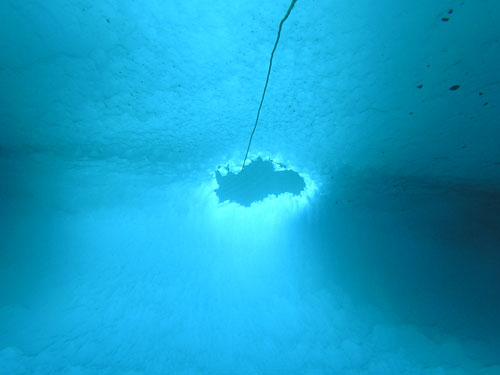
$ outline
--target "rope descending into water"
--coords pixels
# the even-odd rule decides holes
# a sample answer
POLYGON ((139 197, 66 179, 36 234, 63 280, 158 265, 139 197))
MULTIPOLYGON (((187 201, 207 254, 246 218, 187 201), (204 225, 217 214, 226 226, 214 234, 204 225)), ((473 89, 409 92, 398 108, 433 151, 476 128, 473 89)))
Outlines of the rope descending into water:
POLYGON ((292 1, 284 17, 280 22, 276 41, 273 48, 270 59, 269 64, 266 80, 261 99, 257 114, 256 120, 251 134, 246 152, 242 167, 242 169, 244 168, 248 155, 252 141, 258 122, 260 114, 269 80, 272 65, 273 57, 279 41, 282 28, 283 24, 290 14, 297 0, 292 0, 292 1))

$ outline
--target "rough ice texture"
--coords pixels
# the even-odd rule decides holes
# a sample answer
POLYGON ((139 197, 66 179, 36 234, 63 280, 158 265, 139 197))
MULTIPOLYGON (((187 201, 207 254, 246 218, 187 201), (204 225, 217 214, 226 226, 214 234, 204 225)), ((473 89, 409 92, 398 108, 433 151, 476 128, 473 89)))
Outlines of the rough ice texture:
MULTIPOLYGON (((6 1, 1 4, 3 18, 1 40, 2 118, 9 125, 1 145, 4 153, 45 151, 70 159, 119 159, 154 166, 160 162, 185 174, 184 165, 211 166, 230 156, 242 157, 258 104, 279 19, 287 6, 286 1, 260 4, 221 1, 145 2, 78 2, 52 1, 48 3, 6 1)), ((359 0, 352 2, 300 1, 284 26, 253 151, 283 154, 286 159, 324 176, 333 175, 341 166, 452 181, 479 182, 499 185, 498 108, 498 4, 494 1, 472 2, 434 1, 377 3, 359 0), (455 9, 448 24, 439 19, 451 8, 455 9), (458 91, 447 90, 453 84, 461 84, 458 91)))
POLYGON ((0 1, 0 225, 0 370, 10 374, 222 374, 499 374, 499 335, 500 161, 499 1, 370 1, 299 0, 283 29, 252 153, 275 156, 314 178, 321 190, 308 209, 295 217, 288 211, 241 218, 232 211, 219 212, 209 186, 216 166, 229 160, 242 160, 256 113, 279 21, 288 7, 288 1, 6 1, 0 1))

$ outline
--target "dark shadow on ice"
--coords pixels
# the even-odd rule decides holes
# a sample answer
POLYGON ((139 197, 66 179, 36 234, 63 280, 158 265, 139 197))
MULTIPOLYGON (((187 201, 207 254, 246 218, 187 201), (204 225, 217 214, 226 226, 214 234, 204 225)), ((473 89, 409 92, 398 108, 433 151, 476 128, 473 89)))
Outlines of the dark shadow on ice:
POLYGON ((298 173, 291 170, 275 170, 273 163, 269 160, 264 161, 260 157, 238 173, 229 172, 224 176, 218 171, 216 171, 216 179, 219 186, 215 191, 218 197, 220 202, 229 201, 248 207, 254 202, 262 200, 270 195, 278 195, 284 193, 291 193, 295 195, 299 195, 305 186, 304 180, 298 173))

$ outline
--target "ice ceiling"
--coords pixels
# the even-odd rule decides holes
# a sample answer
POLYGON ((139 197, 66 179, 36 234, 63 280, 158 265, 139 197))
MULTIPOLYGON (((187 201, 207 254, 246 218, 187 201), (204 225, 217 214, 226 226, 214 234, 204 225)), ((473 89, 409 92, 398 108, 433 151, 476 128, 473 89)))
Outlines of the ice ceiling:
MULTIPOLYGON (((76 6, 60 0, 47 3, 6 1, 0 5, 0 13, 4 15, 0 33, 2 97, 1 115, 5 125, 0 143, 2 153, 26 157, 43 152, 68 160, 123 160, 142 169, 160 166, 171 175, 190 175, 243 152, 258 102, 277 25, 287 4, 265 2, 260 4, 220 1, 149 2, 147 7, 136 4, 81 2, 76 6)), ((498 105, 498 82, 490 79, 498 70, 498 12, 495 1, 457 1, 385 2, 385 6, 370 1, 357 0, 353 2, 301 1, 287 23, 278 49, 258 131, 254 140, 255 151, 278 152, 298 167, 320 176, 325 183, 338 174, 377 173, 450 183, 479 183, 489 186, 500 184, 498 105), (460 84, 458 91, 448 89, 460 84)))

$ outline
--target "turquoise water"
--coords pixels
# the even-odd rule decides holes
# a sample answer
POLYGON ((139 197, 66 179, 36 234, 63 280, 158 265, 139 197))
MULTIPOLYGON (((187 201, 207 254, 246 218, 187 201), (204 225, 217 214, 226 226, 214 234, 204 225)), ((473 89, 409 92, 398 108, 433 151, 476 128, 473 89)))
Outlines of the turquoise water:
POLYGON ((259 105, 278 26, 291 3, 287 0, 256 2, 232 1, 1 1, 0 10, 0 374, 16 374, 482 374, 500 374, 500 84, 500 2, 492 0, 352 1, 298 0, 283 26, 257 128, 249 155, 253 163, 227 191, 233 195, 219 202, 217 176, 238 176, 259 105), (275 170, 252 170, 260 158, 271 162, 275 170))

